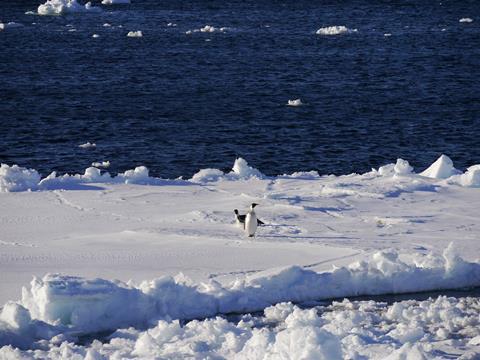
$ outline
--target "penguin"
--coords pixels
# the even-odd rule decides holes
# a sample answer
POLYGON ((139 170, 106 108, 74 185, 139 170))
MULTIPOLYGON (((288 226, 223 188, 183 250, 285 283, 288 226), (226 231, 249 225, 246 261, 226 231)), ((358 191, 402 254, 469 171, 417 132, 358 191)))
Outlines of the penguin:
MULTIPOLYGON (((235 216, 237 225, 241 225, 244 229, 245 227, 245 221, 246 215, 240 215, 238 209, 234 209, 235 216)), ((265 223, 257 218, 257 224, 258 226, 263 225, 265 225, 265 223)))
POLYGON ((257 227, 257 217, 255 212, 254 209, 258 204, 254 203, 252 203, 250 207, 250 209, 247 213, 245 219, 245 226, 244 228, 247 236, 252 238, 255 234, 257 227))

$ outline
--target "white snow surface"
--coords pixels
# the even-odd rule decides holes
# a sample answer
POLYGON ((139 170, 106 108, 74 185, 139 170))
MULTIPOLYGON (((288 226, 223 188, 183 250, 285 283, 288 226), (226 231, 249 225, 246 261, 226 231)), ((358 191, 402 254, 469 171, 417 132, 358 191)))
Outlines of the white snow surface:
MULTIPOLYGON (((280 358, 295 354, 292 358, 345 358, 357 351, 360 356, 383 358, 388 354, 399 358, 412 351, 432 358, 433 340, 444 348, 462 349, 462 354, 478 350, 477 335, 466 322, 461 326, 436 316, 431 328, 411 325, 397 316, 377 334, 378 322, 372 322, 366 330, 358 323, 344 334, 338 333, 339 325, 330 329, 323 315, 312 323, 298 321, 298 329, 290 331, 281 314, 289 312, 277 304, 280 327, 259 329, 215 318, 189 323, 194 325, 181 326, 174 320, 213 317, 221 313, 259 311, 281 302, 301 302, 338 297, 419 291, 480 285, 478 205, 480 201, 480 165, 473 165, 464 173, 446 177, 449 162, 442 156, 430 168, 429 176, 414 173, 408 161, 402 159, 364 174, 322 176, 314 171, 272 177, 266 176, 239 157, 230 173, 215 169, 202 169, 189 180, 171 180, 152 177, 146 167, 140 166, 114 176, 92 166, 82 174, 41 177, 35 170, 5 165, 0 166, 0 303, 4 304, 0 317, 0 357, 22 358, 69 357, 99 357, 181 358, 191 353, 197 357, 280 358), (248 239, 235 224, 233 209, 238 208, 243 214, 252 202, 258 203, 256 214, 267 225, 259 227, 255 239, 248 239), (113 335, 109 344, 96 342, 86 347, 71 344, 81 334, 124 328, 113 335), (157 338, 171 333, 174 341, 157 338), (307 346, 300 341, 313 335, 307 346), (311 344, 313 352, 300 353, 311 344), (31 351, 16 350, 8 345, 24 349, 37 348, 31 351), (461 330, 467 334, 459 340, 457 335, 461 330), (258 330, 265 337, 253 337, 258 330)), ((448 300, 450 319, 463 319, 455 300, 448 300)))
POLYGON ((91 2, 88 2, 84 5, 80 3, 75 0, 48 0, 43 4, 39 5, 37 11, 39 15, 61 15, 73 13, 97 12, 101 11, 100 7, 95 7, 91 5, 91 2))
POLYGON ((323 27, 317 30, 316 33, 318 35, 327 35, 325 36, 334 35, 346 34, 348 33, 357 32, 357 29, 350 29, 345 26, 341 25, 343 26, 335 26, 323 27))

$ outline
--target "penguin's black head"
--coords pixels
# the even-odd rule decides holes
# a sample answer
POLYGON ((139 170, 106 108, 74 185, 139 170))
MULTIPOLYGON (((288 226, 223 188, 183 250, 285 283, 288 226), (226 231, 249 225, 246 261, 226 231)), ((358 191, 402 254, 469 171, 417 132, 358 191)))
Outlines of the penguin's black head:
POLYGON ((259 204, 253 203, 252 203, 251 206, 253 208, 254 208, 259 204))
POLYGON ((234 213, 238 215, 238 209, 234 209, 234 213))

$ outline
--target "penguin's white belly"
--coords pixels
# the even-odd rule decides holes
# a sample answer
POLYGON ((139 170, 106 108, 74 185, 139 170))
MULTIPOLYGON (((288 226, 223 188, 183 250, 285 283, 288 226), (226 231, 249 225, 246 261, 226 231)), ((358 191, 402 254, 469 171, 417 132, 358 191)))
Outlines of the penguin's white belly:
POLYGON ((245 221, 245 231, 248 236, 251 236, 255 234, 257 227, 257 218, 255 213, 251 214, 252 213, 247 213, 245 221))

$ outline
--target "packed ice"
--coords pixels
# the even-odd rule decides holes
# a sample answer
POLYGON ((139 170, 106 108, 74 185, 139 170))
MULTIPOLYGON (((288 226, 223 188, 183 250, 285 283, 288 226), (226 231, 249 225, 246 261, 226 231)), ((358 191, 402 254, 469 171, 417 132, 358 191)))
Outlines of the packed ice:
POLYGON ((92 6, 91 2, 88 2, 84 5, 80 3, 75 0, 48 0, 43 4, 39 5, 37 11, 39 15, 61 15, 73 13, 96 12, 102 11, 99 7, 92 6))

